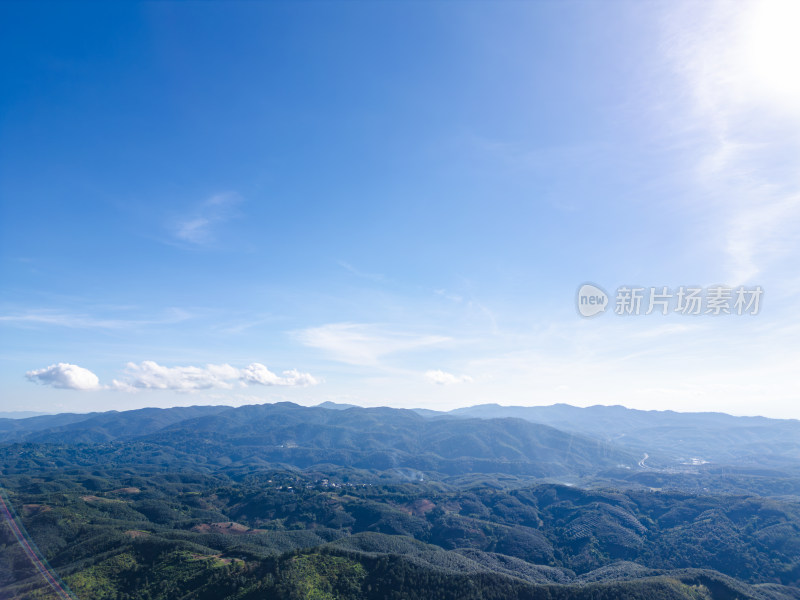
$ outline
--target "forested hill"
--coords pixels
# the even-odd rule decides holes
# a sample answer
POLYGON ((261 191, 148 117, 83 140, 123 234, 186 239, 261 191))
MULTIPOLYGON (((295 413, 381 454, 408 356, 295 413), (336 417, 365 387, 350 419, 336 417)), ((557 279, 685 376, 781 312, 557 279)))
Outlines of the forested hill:
POLYGON ((192 406, 163 409, 157 408, 147 408, 125 411, 112 411, 85 414, 67 413, 40 416, 23 419, 0 419, 0 443, 19 441, 68 443, 100 443, 120 439, 127 439, 151 433, 173 424, 203 415, 215 414, 231 409, 227 406, 192 406))
MULTIPOLYGON (((121 460, 90 460, 92 445, 70 455, 74 447, 26 444, 22 447, 0 447, 4 496, 51 567, 79 600, 265 600, 437 600, 794 600, 800 597, 800 505, 796 501, 736 496, 577 488, 520 481, 504 488, 502 478, 469 484, 435 481, 397 482, 382 472, 339 468, 331 471, 262 469, 243 474, 236 469, 218 468, 213 473, 185 470, 185 465, 151 465, 121 460)), ((0 523, 0 599, 41 600, 54 597, 4 521, 0 523)))

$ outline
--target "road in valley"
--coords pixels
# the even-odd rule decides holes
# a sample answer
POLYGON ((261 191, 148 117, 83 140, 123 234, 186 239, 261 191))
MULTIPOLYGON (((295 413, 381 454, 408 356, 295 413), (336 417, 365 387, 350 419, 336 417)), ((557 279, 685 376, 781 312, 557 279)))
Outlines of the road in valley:
POLYGON ((7 523, 17 541, 30 561, 50 586, 60 600, 76 600, 75 596, 69 591, 60 579, 50 568, 22 524, 14 516, 1 491, 0 492, 0 518, 7 523))

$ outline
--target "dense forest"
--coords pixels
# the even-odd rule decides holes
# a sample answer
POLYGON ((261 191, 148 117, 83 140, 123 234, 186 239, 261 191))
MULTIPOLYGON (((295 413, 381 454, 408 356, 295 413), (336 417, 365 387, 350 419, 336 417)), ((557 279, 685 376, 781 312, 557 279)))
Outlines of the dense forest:
POLYGON ((61 598, 23 547, 28 543, 46 561, 58 584, 76 599, 230 598, 405 599, 800 598, 800 499, 794 470, 708 465, 684 469, 631 467, 629 452, 588 437, 514 419, 488 421, 421 416, 411 411, 315 409, 277 405, 235 409, 105 413, 74 422, 4 424, 16 436, 0 447, 3 495, 10 512, 0 531, 0 599, 61 598), (426 452, 415 451, 415 444, 428 444, 426 452), (414 454, 426 456, 420 469, 414 454), (14 524, 27 542, 18 542, 14 524), (464 435, 468 443, 454 445, 464 435))

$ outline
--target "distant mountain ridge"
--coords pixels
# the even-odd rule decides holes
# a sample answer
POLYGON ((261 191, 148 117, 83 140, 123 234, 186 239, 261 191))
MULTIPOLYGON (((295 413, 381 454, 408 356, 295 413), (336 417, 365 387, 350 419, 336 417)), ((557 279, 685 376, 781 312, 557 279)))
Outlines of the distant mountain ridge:
POLYGON ((453 474, 476 472, 542 476, 585 474, 622 465, 634 466, 638 457, 626 450, 590 437, 515 418, 473 419, 460 417, 426 418, 410 410, 387 408, 359 408, 335 409, 299 406, 291 402, 237 407, 213 406, 98 413, 78 421, 74 415, 50 418, 45 429, 39 420, 0 432, 0 439, 6 443, 105 444, 109 442, 130 442, 156 444, 187 454, 221 460, 233 457, 245 463, 256 461, 290 465, 303 468, 322 463, 373 469, 405 468, 453 474))
POLYGON ((245 406, 180 422, 140 440, 170 446, 188 453, 197 452, 198 440, 202 440, 205 453, 211 456, 230 453, 303 468, 322 463, 376 469, 404 468, 453 474, 473 472, 499 472, 543 476, 593 472, 599 468, 613 468, 621 463, 633 465, 637 456, 589 437, 563 432, 545 425, 534 424, 518 419, 428 419, 408 410, 385 408, 354 408, 336 410, 280 403, 260 406, 245 406))
POLYGON ((31 411, 9 411, 5 412, 0 412, 0 419, 21 419, 47 415, 54 414, 49 412, 31 411))
POLYGON ((738 464, 774 467, 800 464, 800 421, 771 419, 763 417, 737 417, 721 413, 680 413, 669 411, 645 411, 616 406, 596 406, 581 408, 564 404, 530 407, 485 404, 444 412, 422 409, 367 408, 326 402, 312 408, 286 403, 231 407, 222 405, 140 409, 97 413, 45 415, 22 419, 0 419, 0 443, 26 442, 37 443, 101 444, 116 441, 150 441, 194 452, 201 438, 206 450, 221 455, 233 448, 263 460, 305 466, 324 460, 345 466, 359 465, 374 468, 403 467, 454 473, 495 471, 519 474, 551 475, 559 473, 583 473, 620 466, 647 469, 706 464, 738 464))
POLYGON ((231 408, 227 406, 191 406, 193 407, 147 408, 124 411, 111 411, 80 414, 68 413, 35 417, 27 419, 0 419, 0 443, 14 441, 76 443, 99 443, 148 434, 180 421, 206 414, 214 414, 231 408))
POLYGON ((760 463, 773 463, 785 461, 800 461, 800 421, 754 417, 739 417, 721 413, 683 413, 671 411, 646 411, 617 406, 594 406, 582 408, 564 404, 528 407, 486 404, 452 410, 447 414, 455 416, 486 418, 513 417, 591 436, 634 450, 648 453, 654 461, 678 462, 705 461, 719 463, 733 463, 741 461, 760 463))

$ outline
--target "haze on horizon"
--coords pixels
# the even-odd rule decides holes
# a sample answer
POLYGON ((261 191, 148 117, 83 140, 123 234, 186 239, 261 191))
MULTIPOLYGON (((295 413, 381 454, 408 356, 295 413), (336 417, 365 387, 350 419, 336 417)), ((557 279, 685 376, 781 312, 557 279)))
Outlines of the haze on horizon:
POLYGON ((797 308, 800 284, 800 86, 798 78, 800 8, 794 2, 469 3, 181 3, 7 2, 0 4, 3 91, 0 95, 0 411, 79 412, 177 405, 334 402, 443 410, 471 405, 621 404, 632 408, 800 418, 800 325, 797 308), (612 295, 619 287, 760 286, 764 295, 757 315, 605 314, 583 319, 576 311, 576 290, 589 281, 612 295))

